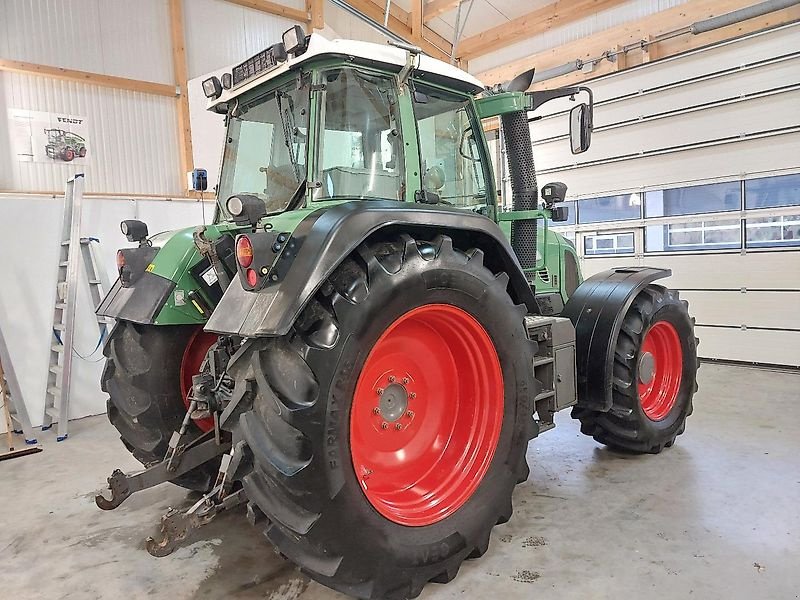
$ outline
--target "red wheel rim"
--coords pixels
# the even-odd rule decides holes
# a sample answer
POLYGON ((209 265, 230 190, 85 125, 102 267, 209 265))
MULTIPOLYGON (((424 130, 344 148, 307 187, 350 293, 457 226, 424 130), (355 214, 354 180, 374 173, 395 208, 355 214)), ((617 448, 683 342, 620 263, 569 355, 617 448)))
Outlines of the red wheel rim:
POLYGON ((476 319, 460 308, 443 304, 430 304, 408 311, 390 325, 370 351, 357 381, 350 417, 350 442, 352 462, 361 487, 372 506, 389 521, 408 526, 424 526, 438 522, 453 514, 472 496, 488 470, 498 443, 504 415, 504 387, 500 361, 490 336, 476 319))
MULTIPOLYGON (((192 377, 199 372, 203 361, 210 346, 217 341, 218 336, 204 331, 200 326, 190 339, 184 351, 181 363, 180 376, 181 392, 184 404, 188 410, 190 402, 188 396, 192 386, 192 377)), ((203 419, 194 419, 195 424, 204 432, 211 431, 214 427, 214 421, 211 417, 203 419)))
POLYGON ((638 358, 638 390, 640 402, 645 415, 651 420, 656 421, 663 420, 670 412, 675 405, 681 384, 683 365, 683 353, 678 332, 670 322, 658 321, 646 332, 638 358))

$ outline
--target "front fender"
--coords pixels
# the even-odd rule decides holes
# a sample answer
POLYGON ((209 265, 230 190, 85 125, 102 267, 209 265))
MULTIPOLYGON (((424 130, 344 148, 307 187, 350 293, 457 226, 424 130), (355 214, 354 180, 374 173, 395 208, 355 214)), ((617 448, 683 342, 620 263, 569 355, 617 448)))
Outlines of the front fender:
POLYGON ((671 270, 646 267, 628 267, 614 269, 597 274, 584 281, 575 291, 567 303, 561 315, 570 319, 576 329, 577 406, 604 412, 610 410, 613 401, 612 396, 614 351, 624 317, 639 292, 654 281, 671 275, 671 270), (603 386, 590 386, 589 382, 603 381, 603 386))
POLYGON ((485 254, 485 264, 494 270, 507 272, 509 279, 509 290, 515 302, 525 304, 529 312, 538 313, 534 296, 510 244, 496 223, 479 214, 454 208, 390 201, 351 201, 311 213, 298 224, 291 237, 299 249, 289 265, 282 266, 283 275, 279 281, 268 284, 258 292, 244 290, 238 277, 231 283, 206 326, 206 331, 250 337, 279 336, 286 334, 313 295, 339 264, 365 240, 379 233, 401 232, 432 237, 439 233, 450 235, 458 247, 479 247, 485 254))

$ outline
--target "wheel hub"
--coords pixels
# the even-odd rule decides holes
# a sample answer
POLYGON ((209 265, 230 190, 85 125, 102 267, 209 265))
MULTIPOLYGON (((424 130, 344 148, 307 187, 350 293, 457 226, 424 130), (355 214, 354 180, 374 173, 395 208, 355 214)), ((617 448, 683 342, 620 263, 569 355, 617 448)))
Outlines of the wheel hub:
POLYGON ((396 422, 405 414, 408 408, 409 395, 406 389, 402 384, 393 383, 386 387, 380 395, 379 407, 381 416, 388 422, 396 422))
POLYGON ((643 352, 640 357, 638 365, 638 373, 639 379, 642 384, 648 384, 653 380, 655 373, 655 360, 653 354, 649 352, 643 352))

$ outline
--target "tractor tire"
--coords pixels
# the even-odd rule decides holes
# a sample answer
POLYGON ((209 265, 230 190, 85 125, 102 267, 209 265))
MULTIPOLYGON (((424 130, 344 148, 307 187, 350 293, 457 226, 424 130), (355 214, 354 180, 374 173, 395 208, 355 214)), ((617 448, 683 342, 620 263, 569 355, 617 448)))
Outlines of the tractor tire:
MULTIPOLYGON (((104 354, 107 358, 101 381, 101 389, 108 394, 107 411, 109 421, 118 429, 123 444, 145 467, 160 462, 166 454, 170 437, 179 429, 187 409, 185 399, 186 380, 199 371, 201 359, 210 344, 209 339, 199 326, 165 326, 141 325, 120 319, 114 328, 104 348, 104 354)), ((216 458, 173 480, 175 484, 195 491, 208 492, 216 479, 220 460, 216 458)), ((199 435, 208 427, 202 421, 190 424, 190 435, 199 435)))
POLYGON ((533 418, 533 400, 539 388, 531 369, 535 343, 528 340, 523 321, 525 306, 515 305, 507 291, 508 275, 491 271, 483 264, 483 251, 454 249, 450 237, 438 236, 428 243, 403 235, 391 241, 362 244, 325 282, 285 337, 255 340, 235 368, 237 387, 252 392, 253 407, 240 415, 234 439, 246 441, 244 482, 251 520, 266 523, 265 534, 275 547, 315 580, 338 591, 362 599, 403 600, 416 597, 427 582, 447 583, 455 577, 463 560, 484 555, 493 526, 511 518, 514 485, 527 479, 526 447, 538 430, 533 418))
POLYGON ((87 151, 86 147, 81 147, 78 153, 78 155, 80 158, 84 158, 86 155, 87 151))
POLYGON ((75 155, 74 151, 70 148, 66 148, 63 153, 63 160, 67 162, 71 162, 74 159, 75 155))
POLYGON ((680 300, 678 292, 658 285, 648 285, 636 297, 625 315, 616 344, 614 356, 612 391, 613 405, 607 413, 575 406, 571 416, 581 421, 581 432, 612 448, 631 452, 656 454, 673 445, 677 436, 684 432, 686 419, 693 412, 692 399, 697 389, 696 374, 698 366, 697 351, 697 339, 694 334, 694 319, 689 315, 687 302, 680 300))

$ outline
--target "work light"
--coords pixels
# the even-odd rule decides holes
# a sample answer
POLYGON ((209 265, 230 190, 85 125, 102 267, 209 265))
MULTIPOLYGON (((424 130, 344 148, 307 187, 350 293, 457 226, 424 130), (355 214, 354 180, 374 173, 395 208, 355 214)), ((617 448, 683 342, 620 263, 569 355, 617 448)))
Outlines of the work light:
POLYGON ((203 81, 202 85, 205 96, 210 99, 216 99, 221 95, 222 91, 222 86, 218 77, 213 76, 203 81))
POLYGON ((286 52, 297 56, 306 50, 306 37, 305 32, 301 26, 295 25, 282 34, 282 39, 286 52))

